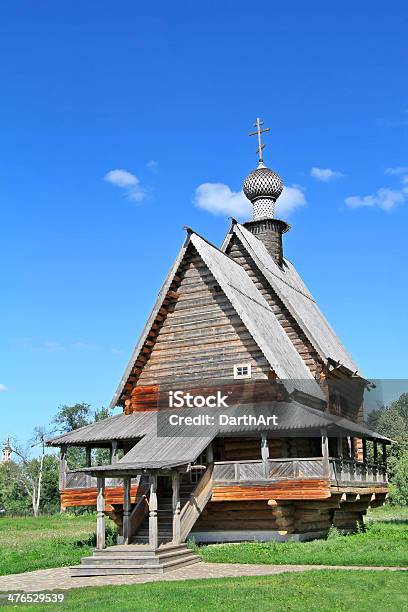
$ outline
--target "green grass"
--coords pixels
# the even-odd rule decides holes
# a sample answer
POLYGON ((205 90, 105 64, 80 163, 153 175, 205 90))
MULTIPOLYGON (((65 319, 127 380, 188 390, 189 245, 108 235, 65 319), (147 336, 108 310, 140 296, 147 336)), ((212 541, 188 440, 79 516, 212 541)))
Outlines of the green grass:
POLYGON ((251 577, 197 580, 173 582, 162 582, 138 585, 79 588, 66 592, 66 603, 61 606, 46 605, 18 606, 27 610, 107 610, 111 612, 133 610, 172 612, 222 610, 223 612, 243 610, 252 611, 266 610, 300 612, 333 612, 348 611, 371 612, 375 610, 406 612, 408 608, 406 597, 408 585, 408 575, 402 572, 327 571, 326 570, 264 577, 251 577))
POLYGON ((257 542, 203 546, 194 548, 204 561, 219 563, 276 564, 309 564, 332 565, 408 566, 408 519, 399 517, 407 516, 406 509, 387 509, 380 512, 376 510, 370 514, 365 532, 348 535, 332 534, 325 540, 316 540, 308 542, 261 543, 257 542))
POLYGON ((21 518, 0 518, 0 575, 19 573, 41 569, 65 566, 79 563, 81 557, 89 553, 94 545, 95 516, 91 515, 75 516, 71 514, 50 516, 21 518))
MULTIPOLYGON (((198 547, 198 552, 204 561, 219 562, 282 564, 369 565, 408 566, 408 509, 387 506, 369 513, 369 520, 367 532, 304 543, 248 543, 227 545, 198 547)), ((34 518, 0 518, 0 575, 19 573, 41 569, 79 564, 81 557, 89 555, 95 543, 95 515, 76 516, 68 514, 34 518)), ((113 531, 111 522, 107 521, 109 533, 113 531)))

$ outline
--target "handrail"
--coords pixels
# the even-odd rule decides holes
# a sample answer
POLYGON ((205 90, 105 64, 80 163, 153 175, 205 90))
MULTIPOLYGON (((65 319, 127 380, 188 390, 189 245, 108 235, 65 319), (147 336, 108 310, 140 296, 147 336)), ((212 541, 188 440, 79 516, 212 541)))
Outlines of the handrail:
POLYGON ((180 515, 180 535, 181 541, 184 541, 190 532, 194 524, 199 517, 202 511, 211 497, 212 491, 212 465, 209 465, 188 500, 181 510, 180 515))
POLYGON ((133 537, 146 515, 148 511, 148 501, 146 495, 149 489, 149 482, 143 484, 139 483, 138 494, 140 490, 141 495, 140 499, 136 503, 130 514, 129 518, 130 530, 129 538, 133 537))
MULTIPOLYGON (((278 458, 274 459, 268 458, 268 462, 291 462, 300 460, 315 461, 322 461, 322 457, 303 457, 299 458, 295 457, 289 458, 278 458)), ((262 459, 250 459, 246 460, 242 460, 222 461, 218 461, 214 462, 214 465, 226 465, 239 463, 240 464, 254 464, 252 463, 260 464, 264 463, 262 459)))

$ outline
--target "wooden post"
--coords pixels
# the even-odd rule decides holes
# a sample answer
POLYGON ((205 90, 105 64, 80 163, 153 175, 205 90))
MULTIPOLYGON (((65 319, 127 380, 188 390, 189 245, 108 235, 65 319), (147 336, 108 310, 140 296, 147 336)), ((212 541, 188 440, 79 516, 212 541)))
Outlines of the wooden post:
POLYGON ((128 545, 131 536, 130 531, 130 522, 131 500, 131 478, 127 476, 123 479, 124 487, 124 493, 123 516, 123 533, 124 543, 128 545))
POLYGON ((355 437, 350 437, 351 454, 351 458, 353 462, 356 462, 356 441, 355 437))
POLYGON ((86 467, 90 467, 92 465, 91 456, 92 448, 89 446, 87 446, 86 449, 86 467))
POLYGON ((211 442, 207 448, 206 455, 206 459, 207 465, 208 465, 212 464, 214 460, 213 455, 213 447, 211 442))
POLYGON ((362 447, 363 459, 363 463, 366 464, 368 463, 367 452, 367 442, 365 438, 362 438, 362 447))
POLYGON ((347 436, 347 459, 352 459, 351 443, 351 439, 350 436, 347 436))
POLYGON ((338 436, 337 439, 337 454, 339 459, 343 459, 343 438, 340 436, 338 436))
POLYGON ((323 469, 323 475, 327 477, 328 478, 330 474, 329 455, 328 440, 327 431, 324 429, 322 429, 321 432, 322 453, 323 469))
POLYGON ((96 539, 96 549, 101 550, 105 548, 105 506, 104 487, 105 481, 104 477, 98 476, 97 479, 97 516, 96 539))
POLYGON ((66 488, 66 483, 67 461, 67 445, 62 445, 60 449, 59 475, 59 490, 62 491, 66 488))
POLYGON ((116 440, 112 440, 111 444, 110 459, 110 463, 113 464, 117 462, 118 460, 118 441, 116 440))
POLYGON ((261 436, 261 456, 263 463, 263 464, 264 475, 267 479, 269 470, 268 470, 269 448, 266 433, 262 433, 261 436))
POLYGON ((386 444, 384 441, 382 444, 382 464, 385 471, 387 467, 387 451, 386 444))
POLYGON ((179 491, 180 489, 180 476, 178 471, 172 473, 172 498, 173 520, 173 544, 179 544, 181 536, 180 533, 180 510, 181 512, 180 495, 179 491))
POLYGON ((378 447, 377 440, 373 440, 373 461, 376 467, 378 466, 378 447))
POLYGON ((149 509, 149 544, 151 549, 156 550, 158 547, 158 519, 157 512, 158 508, 157 499, 157 474, 150 474, 150 486, 149 509))

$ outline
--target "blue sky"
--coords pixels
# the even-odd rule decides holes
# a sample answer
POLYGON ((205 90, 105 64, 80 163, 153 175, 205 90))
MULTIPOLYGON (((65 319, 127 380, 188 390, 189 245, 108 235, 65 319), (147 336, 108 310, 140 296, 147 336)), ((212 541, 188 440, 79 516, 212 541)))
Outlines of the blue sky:
POLYGON ((407 7, 405 2, 300 2, 171 2, 139 3, 123 1, 55 2, 3 2, 0 23, 0 45, 2 78, 0 188, 1 221, 0 380, 1 439, 9 433, 25 440, 37 424, 47 423, 60 404, 86 401, 96 408, 108 404, 159 287, 184 238, 183 226, 187 224, 219 244, 228 226, 228 210, 242 211, 241 185, 246 175, 256 164, 256 143, 246 135, 258 115, 272 128, 266 139, 265 161, 281 175, 288 190, 282 216, 293 225, 285 240, 285 254, 295 262, 323 311, 367 376, 378 378, 408 378, 406 348, 408 177, 407 7))

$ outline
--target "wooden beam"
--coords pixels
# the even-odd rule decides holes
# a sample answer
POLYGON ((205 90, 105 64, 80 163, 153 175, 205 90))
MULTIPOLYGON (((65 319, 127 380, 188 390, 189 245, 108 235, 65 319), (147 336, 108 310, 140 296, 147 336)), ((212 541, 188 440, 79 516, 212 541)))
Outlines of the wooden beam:
POLYGON ((265 432, 264 431, 261 435, 261 457, 263 462, 263 466, 264 472, 266 479, 268 476, 268 469, 269 449, 267 437, 265 432))
POLYGON ((96 537, 96 549, 101 550, 105 548, 105 506, 104 489, 105 481, 104 477, 98 476, 97 479, 97 514, 96 537))
POLYGON ((59 475, 59 487, 60 491, 64 490, 66 486, 67 459, 67 445, 62 445, 60 449, 59 475))
POLYGON ((149 545, 152 550, 156 550, 158 547, 158 519, 157 512, 158 508, 157 495, 157 474, 151 474, 149 479, 150 481, 149 511, 149 545))
POLYGON ((207 448, 206 453, 206 457, 207 465, 212 464, 214 460, 213 453, 213 448, 212 443, 210 443, 207 448))
POLYGON ((362 444, 363 460, 364 464, 367 464, 368 460, 367 453, 367 443, 366 439, 363 438, 362 440, 362 444))
POLYGON ((330 472, 329 457, 328 438, 326 429, 322 429, 321 432, 322 455, 323 461, 323 475, 327 477, 328 477, 330 472))
POLYGON ((387 466, 387 449, 386 444, 384 441, 382 444, 382 464, 385 469, 387 466))
POLYGON ((373 443, 373 461, 375 465, 378 465, 378 445, 376 440, 374 440, 373 443))
POLYGON ((92 458, 91 452, 92 454, 92 448, 89 446, 87 446, 86 449, 86 466, 89 467, 92 465, 91 456, 92 458))
POLYGON ((172 499, 173 521, 173 544, 179 544, 181 539, 180 532, 180 513, 181 509, 180 494, 180 477, 179 472, 175 471, 172 475, 172 499))
POLYGON ((116 440, 112 440, 111 443, 110 459, 110 463, 113 464, 117 462, 118 460, 118 441, 116 440))
POLYGON ((130 521, 131 499, 131 478, 127 476, 123 479, 124 487, 123 515, 123 536, 125 544, 129 544, 130 538, 131 537, 130 530, 130 521))
POLYGON ((343 438, 340 436, 338 436, 337 439, 337 454, 338 458, 343 459, 343 438))

